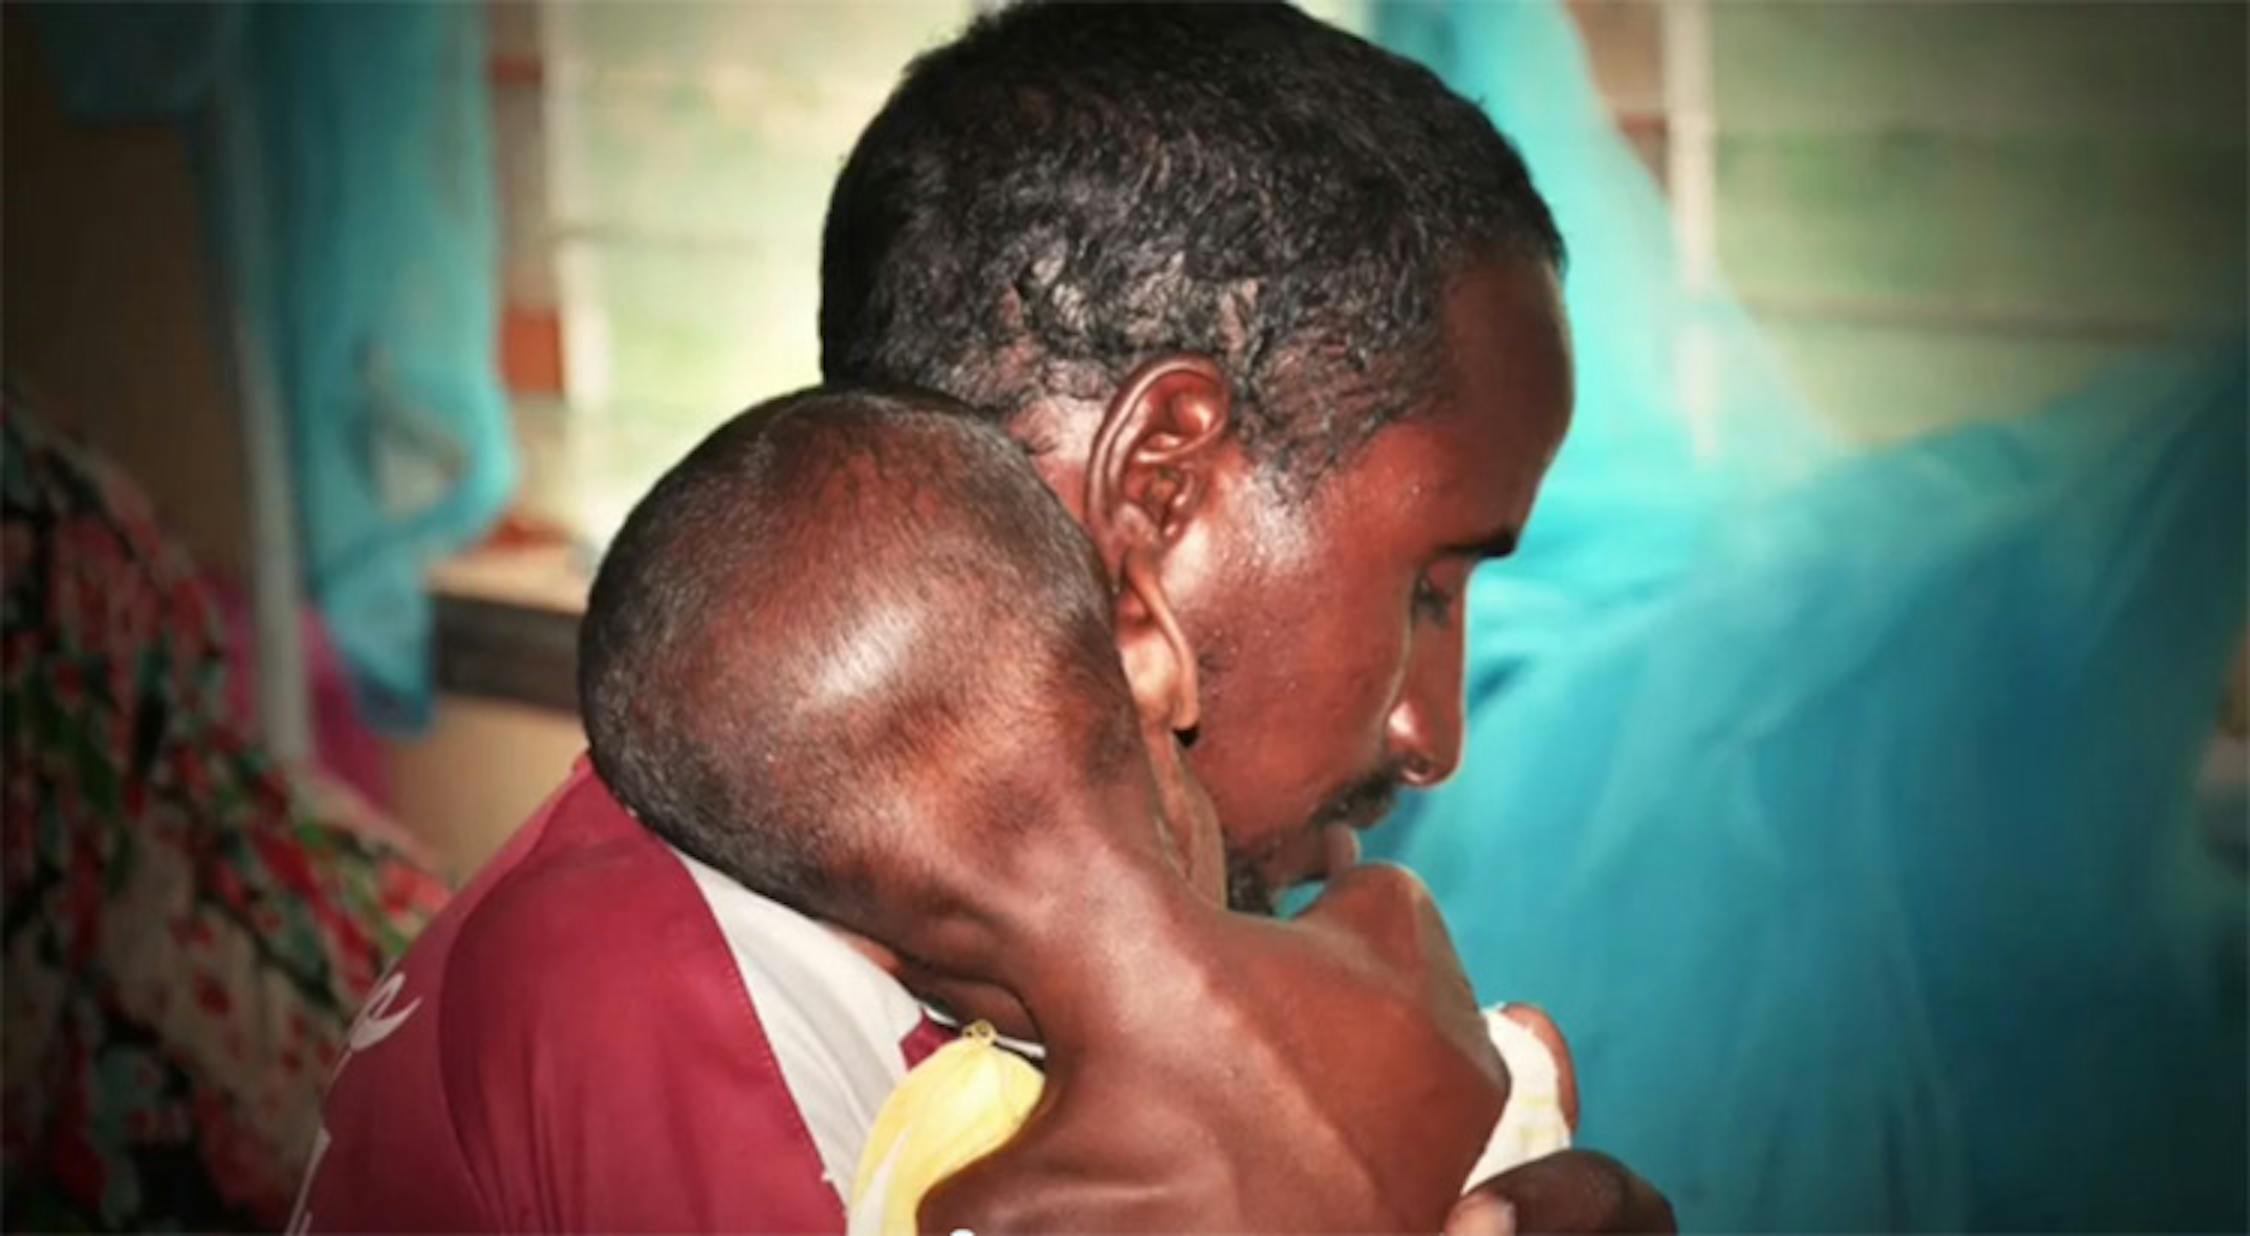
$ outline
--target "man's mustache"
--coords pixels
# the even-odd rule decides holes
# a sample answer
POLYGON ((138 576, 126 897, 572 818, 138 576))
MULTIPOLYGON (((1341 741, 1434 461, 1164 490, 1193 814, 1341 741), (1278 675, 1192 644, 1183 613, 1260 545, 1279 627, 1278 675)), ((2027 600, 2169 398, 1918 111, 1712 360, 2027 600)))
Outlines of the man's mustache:
POLYGON ((1390 812, 1404 783, 1403 769, 1394 765, 1372 774, 1334 794, 1317 809, 1308 823, 1308 828, 1316 832, 1331 825, 1365 828, 1377 822, 1390 812))

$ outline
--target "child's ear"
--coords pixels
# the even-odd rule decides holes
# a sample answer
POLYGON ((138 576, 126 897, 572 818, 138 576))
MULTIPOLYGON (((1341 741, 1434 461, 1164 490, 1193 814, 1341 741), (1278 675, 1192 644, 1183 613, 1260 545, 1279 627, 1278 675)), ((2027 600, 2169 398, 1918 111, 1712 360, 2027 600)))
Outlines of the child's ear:
POLYGON ((1180 628, 1155 566, 1155 554, 1145 546, 1127 549, 1119 560, 1116 605, 1117 646, 1125 676, 1144 727, 1159 726, 1173 734, 1194 730, 1199 721, 1200 705, 1195 656, 1180 628))

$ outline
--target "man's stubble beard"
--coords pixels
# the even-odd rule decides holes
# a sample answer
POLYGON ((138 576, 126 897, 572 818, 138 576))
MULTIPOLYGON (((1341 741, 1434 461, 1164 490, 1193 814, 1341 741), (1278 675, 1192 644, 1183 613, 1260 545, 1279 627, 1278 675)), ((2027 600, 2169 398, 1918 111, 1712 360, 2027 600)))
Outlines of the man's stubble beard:
POLYGON ((1226 853, 1226 895, 1228 908, 1234 912, 1269 918, 1277 914, 1276 896, 1260 870, 1257 860, 1249 854, 1229 848, 1226 853))
POLYGON ((1226 894, 1230 911, 1272 918, 1277 913, 1279 892, 1263 873, 1264 861, 1290 839, 1302 833, 1317 835, 1329 826, 1338 825, 1364 830, 1389 815, 1403 784, 1402 771, 1394 765, 1371 774, 1329 797, 1302 826, 1283 839, 1250 852, 1229 845, 1226 850, 1226 894))

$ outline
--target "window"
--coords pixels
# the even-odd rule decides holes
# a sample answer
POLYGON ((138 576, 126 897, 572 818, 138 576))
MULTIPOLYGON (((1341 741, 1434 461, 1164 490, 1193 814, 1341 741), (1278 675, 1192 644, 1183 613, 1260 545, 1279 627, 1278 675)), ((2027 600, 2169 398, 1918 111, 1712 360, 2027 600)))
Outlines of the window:
POLYGON ((1812 401, 1847 435, 1870 441, 1898 439, 1969 419, 2028 410, 2136 350, 2191 340, 2239 338, 2250 294, 2244 283, 2250 107, 2242 49, 2250 33, 2250 9, 2194 3, 1810 4, 1749 0, 1572 0, 1605 94, 1627 135, 1668 177, 1689 263, 1706 258, 1752 315, 1812 401))
POLYGON ((755 401, 817 380, 818 241, 829 185, 851 143, 912 55, 954 33, 972 11, 966 0, 860 3, 499 4, 493 14, 495 106, 507 210, 510 381, 520 401, 534 510, 596 540, 607 535, 654 476, 725 416, 755 401))

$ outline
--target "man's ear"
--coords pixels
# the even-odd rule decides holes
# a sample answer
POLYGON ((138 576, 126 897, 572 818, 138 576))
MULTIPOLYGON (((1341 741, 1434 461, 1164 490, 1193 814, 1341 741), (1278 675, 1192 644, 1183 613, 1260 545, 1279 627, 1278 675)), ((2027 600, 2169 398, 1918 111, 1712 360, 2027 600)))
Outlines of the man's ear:
POLYGON ((1156 568, 1156 555, 1150 547, 1136 545, 1126 550, 1120 562, 1115 617, 1119 657, 1143 727, 1161 727, 1167 736, 1194 729, 1199 722, 1200 707, 1195 655, 1180 628, 1156 568))
POLYGON ((1158 554, 1179 535, 1209 494, 1212 469, 1217 466, 1232 415, 1230 385, 1216 363, 1201 356, 1173 355, 1150 361, 1137 368, 1111 399, 1089 446, 1084 485, 1084 522, 1112 582, 1122 586, 1124 561, 1135 546, 1158 554))
POLYGON ((1193 729, 1200 713, 1194 654, 1181 631, 1159 571, 1163 556, 1207 500, 1232 415, 1230 387, 1217 363, 1201 356, 1160 357, 1137 368, 1111 399, 1088 450, 1083 521, 1115 590, 1117 639, 1120 658, 1143 723, 1177 733, 1193 729))

